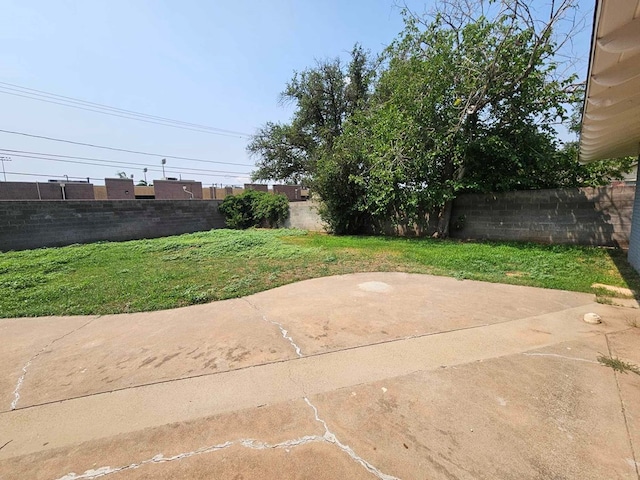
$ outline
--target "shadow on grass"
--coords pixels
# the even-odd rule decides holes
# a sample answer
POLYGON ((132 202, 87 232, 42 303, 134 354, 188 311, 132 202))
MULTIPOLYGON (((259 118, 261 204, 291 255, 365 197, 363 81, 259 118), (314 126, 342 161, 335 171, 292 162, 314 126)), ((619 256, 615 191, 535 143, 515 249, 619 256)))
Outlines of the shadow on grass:
POLYGON ((608 253, 615 266, 629 288, 636 292, 636 298, 640 300, 640 275, 630 264, 627 259, 627 252, 620 249, 609 249, 608 253))

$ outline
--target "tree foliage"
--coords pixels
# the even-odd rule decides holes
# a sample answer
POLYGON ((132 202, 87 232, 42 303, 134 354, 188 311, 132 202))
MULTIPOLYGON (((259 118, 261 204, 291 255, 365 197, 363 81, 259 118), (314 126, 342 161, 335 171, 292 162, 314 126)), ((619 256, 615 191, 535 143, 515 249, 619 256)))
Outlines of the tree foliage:
POLYGON ((268 180, 302 182, 313 177, 316 163, 321 152, 331 149, 336 139, 342 134, 344 122, 355 112, 363 108, 367 103, 374 71, 366 51, 357 45, 352 49, 350 62, 345 67, 339 58, 317 62, 316 66, 295 74, 281 95, 281 103, 293 103, 296 108, 292 121, 286 124, 268 122, 252 138, 247 148, 249 153, 257 158, 256 169, 251 176, 255 180, 268 180))
POLYGON ((282 178, 296 173, 310 180, 313 191, 323 199, 322 216, 335 233, 356 233, 386 230, 389 226, 447 237, 452 201, 462 191, 482 192, 592 185, 608 181, 630 166, 627 160, 607 164, 583 166, 578 163, 575 146, 559 144, 554 125, 570 121, 573 107, 581 103, 584 91, 573 73, 563 67, 558 54, 572 34, 570 26, 578 0, 558 0, 549 4, 547 12, 535 14, 524 0, 442 0, 433 15, 420 16, 404 9, 405 29, 382 55, 377 73, 366 73, 359 102, 347 102, 330 87, 343 83, 337 63, 327 70, 319 67, 295 77, 283 95, 296 101, 297 109, 291 125, 281 125, 283 136, 272 125, 268 134, 254 140, 287 139, 277 146, 295 149, 290 157, 262 147, 252 151, 262 156, 257 178, 282 178), (339 115, 321 115, 317 112, 338 111, 324 108, 333 102, 341 106, 339 115), (267 167, 292 167, 275 172, 267 167))
POLYGON ((265 226, 272 228, 278 227, 283 225, 289 214, 289 203, 287 197, 281 194, 273 194, 249 189, 238 195, 231 195, 226 197, 219 206, 219 210, 225 218, 227 226, 234 229, 242 229, 265 226))

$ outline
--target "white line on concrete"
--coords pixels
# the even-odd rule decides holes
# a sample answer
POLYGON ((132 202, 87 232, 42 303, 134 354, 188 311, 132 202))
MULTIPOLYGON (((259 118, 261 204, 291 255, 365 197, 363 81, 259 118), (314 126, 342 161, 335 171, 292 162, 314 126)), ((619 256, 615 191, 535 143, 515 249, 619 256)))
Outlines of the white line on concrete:
POLYGON ((26 364, 22 368, 22 374, 19 378, 15 388, 13 392, 14 398, 11 404, 10 410, 15 410, 19 401, 20 397, 20 391, 29 367, 34 360, 44 352, 53 344, 58 341, 76 332, 90 323, 100 317, 98 316, 91 319, 87 322, 79 327, 53 340, 46 345, 39 351, 28 360, 26 364))
POLYGON ((164 457, 163 454, 159 454, 150 459, 145 460, 140 462, 118 467, 111 467, 107 466, 88 470, 81 474, 77 474, 72 472, 56 480, 69 480, 94 479, 127 470, 137 469, 148 464, 153 464, 169 462, 180 460, 229 448, 236 445, 246 448, 258 450, 273 449, 285 449, 292 448, 314 442, 325 442, 324 438, 317 435, 309 435, 295 439, 273 444, 271 444, 253 439, 244 439, 233 441, 228 441, 224 443, 202 448, 189 452, 182 453, 169 457, 164 457))
POLYGON ((325 431, 323 435, 307 435, 297 438, 273 444, 249 438, 226 442, 166 457, 162 453, 137 463, 116 467, 105 466, 94 469, 90 469, 81 474, 70 472, 56 480, 91 480, 127 470, 137 469, 146 465, 176 461, 225 449, 235 446, 257 450, 280 449, 288 449, 311 443, 329 443, 336 446, 346 453, 355 461, 361 465, 368 471, 381 480, 400 480, 396 477, 385 474, 355 453, 352 448, 341 443, 329 429, 327 423, 319 417, 318 410, 305 396, 304 401, 313 409, 315 420, 323 425, 325 431))
POLYGON ((246 299, 243 299, 253 308, 261 314, 263 320, 274 325, 278 327, 284 339, 288 340, 295 350, 298 357, 303 357, 300 347, 295 343, 292 337, 288 334, 288 330, 285 329, 283 325, 278 322, 268 319, 259 309, 259 308, 246 299))
POLYGON ((591 360, 575 357, 565 356, 557 354, 549 353, 523 353, 523 355, 530 356, 536 356, 551 357, 571 360, 578 361, 595 364, 599 364, 598 362, 591 360))
POLYGON ((399 480, 397 477, 385 474, 361 457, 357 455, 351 447, 340 442, 334 433, 330 431, 326 422, 320 418, 317 408, 309 401, 307 397, 304 397, 305 402, 313 409, 316 421, 322 423, 325 429, 324 440, 335 445, 350 456, 355 461, 362 465, 367 470, 381 480, 399 480))
POLYGON ((28 367, 31 365, 32 360, 36 358, 42 351, 33 357, 24 365, 22 369, 23 373, 19 378, 15 388, 13 392, 14 398, 11 404, 10 410, 15 410, 15 409, 20 398, 20 394, 19 392, 22 385, 27 372, 28 367))

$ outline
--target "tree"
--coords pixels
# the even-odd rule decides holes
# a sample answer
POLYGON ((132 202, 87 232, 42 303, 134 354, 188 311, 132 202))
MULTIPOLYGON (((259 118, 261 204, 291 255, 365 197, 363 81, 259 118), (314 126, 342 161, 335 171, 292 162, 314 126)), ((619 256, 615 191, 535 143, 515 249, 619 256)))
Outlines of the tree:
POLYGON ((317 161, 322 151, 332 148, 335 141, 341 134, 345 120, 364 107, 367 103, 370 87, 374 72, 368 57, 368 53, 356 44, 351 52, 351 59, 346 69, 338 58, 331 60, 317 62, 316 66, 295 74, 281 95, 281 103, 295 103, 296 109, 291 122, 287 124, 270 122, 263 126, 252 138, 247 148, 248 152, 257 158, 257 168, 252 175, 252 180, 267 180, 303 182, 313 177, 317 161))
MULTIPOLYGON (((339 165, 351 165, 349 184, 363 186, 364 197, 353 201, 360 213, 368 211, 379 228, 387 220, 423 231, 438 218, 434 236, 447 237, 452 201, 458 192, 470 189, 490 189, 496 185, 513 186, 513 176, 532 178, 552 169, 555 153, 552 124, 567 119, 567 103, 575 99, 574 75, 560 76, 555 56, 561 46, 554 38, 554 28, 571 14, 575 0, 563 0, 552 6, 546 21, 538 21, 523 1, 490 2, 486 10, 484 1, 448 1, 430 20, 405 10, 405 30, 385 53, 386 65, 364 118, 348 122, 338 146, 321 164, 325 172, 340 171, 339 165)), ((336 179, 330 175, 319 175, 325 182, 319 189, 326 195, 326 185, 336 179)))

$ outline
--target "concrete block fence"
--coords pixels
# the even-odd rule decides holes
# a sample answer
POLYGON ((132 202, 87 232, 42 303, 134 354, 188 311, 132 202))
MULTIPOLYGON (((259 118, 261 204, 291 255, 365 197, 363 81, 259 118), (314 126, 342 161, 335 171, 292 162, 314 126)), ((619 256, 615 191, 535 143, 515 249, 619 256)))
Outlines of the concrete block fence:
POLYGON ((0 201, 0 251, 18 250, 102 241, 118 241, 160 237, 225 227, 224 219, 218 211, 218 205, 222 202, 214 200, 203 201, 177 200, 126 200, 78 201, 68 200, 66 201, 0 201))
MULTIPOLYGON (((627 185, 609 187, 554 190, 522 191, 496 194, 466 194, 457 198, 453 206, 451 234, 454 238, 479 240, 526 241, 549 243, 629 247, 634 199, 640 209, 640 199, 635 199, 635 187, 627 185)), ((225 227, 224 219, 218 210, 220 200, 17 200, 0 201, 0 251, 16 250, 102 241, 116 241, 167 236, 225 227)), ((290 203, 290 217, 285 226, 323 232, 324 226, 317 212, 317 204, 311 201, 290 203)), ((634 230, 636 241, 640 245, 640 226, 634 230)), ((640 266, 640 254, 636 253, 637 258, 629 258, 640 266)))

